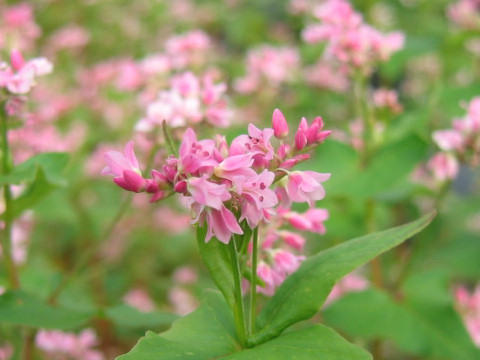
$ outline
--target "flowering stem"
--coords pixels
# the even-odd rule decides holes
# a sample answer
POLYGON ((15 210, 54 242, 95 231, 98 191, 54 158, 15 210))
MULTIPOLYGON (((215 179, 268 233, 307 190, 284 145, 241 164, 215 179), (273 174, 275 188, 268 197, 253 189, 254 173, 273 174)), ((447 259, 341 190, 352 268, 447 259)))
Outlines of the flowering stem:
POLYGON ((251 286, 250 309, 249 336, 251 336, 255 333, 256 311, 256 288, 257 268, 258 254, 257 256, 258 248, 258 226, 253 231, 253 239, 252 262, 252 267, 251 286))
POLYGON ((230 251, 232 263, 232 267, 234 279, 235 293, 235 303, 234 314, 237 332, 241 346, 245 348, 246 342, 246 333, 243 300, 241 286, 241 276, 240 269, 238 261, 238 252, 235 237, 233 237, 229 244, 230 251))
MULTIPOLYGON (((12 206, 12 196, 11 189, 9 184, 5 184, 3 187, 3 193, 5 206, 4 215, 4 225, 3 234, 1 237, 1 243, 2 251, 8 274, 10 285, 12 289, 16 289, 20 288, 20 283, 17 269, 12 256, 12 225, 13 221, 12 206)), ((7 116, 5 110, 5 102, 1 103, 0 127, 2 146, 2 173, 5 177, 10 173, 11 169, 10 157, 8 141, 8 131, 7 116)))

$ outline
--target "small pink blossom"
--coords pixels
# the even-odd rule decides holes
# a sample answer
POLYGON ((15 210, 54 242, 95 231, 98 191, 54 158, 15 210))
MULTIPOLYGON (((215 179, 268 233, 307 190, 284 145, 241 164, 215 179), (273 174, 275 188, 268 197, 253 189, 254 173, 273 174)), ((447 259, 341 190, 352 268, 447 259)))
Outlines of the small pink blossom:
POLYGON ((458 174, 459 170, 459 165, 458 161, 455 156, 449 153, 439 152, 432 157, 429 161, 427 165, 432 172, 435 178, 440 181, 452 180, 456 178, 458 174))
POLYGON ((282 206, 289 207, 292 201, 295 202, 308 202, 311 207, 313 206, 315 201, 323 199, 325 195, 325 191, 321 183, 329 179, 331 174, 326 174, 310 171, 294 171, 289 173, 283 182, 283 186, 279 186, 276 190, 280 192, 280 197, 282 200, 282 206))
POLYGON ((155 304, 146 291, 140 288, 135 288, 130 290, 124 295, 123 300, 125 303, 142 312, 151 312, 155 310, 155 304))
POLYGON ((142 177, 138 162, 133 149, 133 141, 131 141, 126 144, 123 154, 116 151, 112 151, 108 152, 104 155, 107 166, 102 171, 102 175, 110 175, 114 176, 114 182, 121 187, 129 191, 138 192, 143 191, 147 184, 146 180, 142 177))

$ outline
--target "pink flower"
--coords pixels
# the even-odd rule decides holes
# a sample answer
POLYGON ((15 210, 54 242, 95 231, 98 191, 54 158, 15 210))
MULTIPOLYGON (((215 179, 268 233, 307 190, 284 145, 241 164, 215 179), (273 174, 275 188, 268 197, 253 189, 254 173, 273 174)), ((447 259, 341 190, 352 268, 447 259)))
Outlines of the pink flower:
POLYGON ((192 197, 194 201, 204 206, 208 206, 217 210, 221 210, 223 207, 223 203, 231 198, 230 194, 226 188, 226 185, 222 184, 217 184, 207 180, 208 177, 205 175, 200 178, 193 177, 187 180, 187 188, 192 197))
POLYGON ((288 124, 283 114, 279 109, 275 109, 273 113, 272 120, 272 128, 274 129, 274 133, 275 137, 280 139, 285 137, 288 136, 289 128, 288 129, 288 124))
POLYGON ((451 180, 455 178, 458 174, 459 170, 459 166, 458 161, 455 156, 449 153, 439 152, 432 157, 429 161, 427 166, 433 173, 436 179, 440 181, 451 180))
POLYGON ((38 332, 35 340, 37 347, 53 358, 60 357, 68 357, 77 360, 103 360, 104 358, 102 353, 91 348, 97 345, 97 339, 95 334, 92 329, 87 329, 78 334, 52 330, 54 331, 41 330, 38 332))
POLYGON ((245 153, 247 154, 242 154, 230 156, 221 162, 214 170, 214 174, 219 177, 225 179, 232 181, 236 178, 251 178, 252 176, 256 176, 256 172, 251 168, 254 162, 253 157, 256 153, 245 153))
POLYGON ((463 135, 459 132, 455 130, 442 130, 433 132, 433 138, 436 143, 441 149, 445 151, 456 150, 461 150, 464 145, 464 139, 463 135))
POLYGON ((187 174, 198 175, 207 173, 209 174, 213 171, 214 167, 218 165, 218 159, 221 158, 217 149, 216 149, 214 140, 202 140, 198 141, 195 133, 193 129, 189 128, 185 133, 180 147, 179 156, 179 171, 187 174))
POLYGON ((207 243, 214 236, 220 241, 226 244, 230 241, 232 234, 244 234, 238 223, 233 213, 224 206, 223 205, 219 211, 213 208, 205 208, 201 214, 199 218, 199 223, 207 222, 207 232, 205 240, 207 243))
POLYGON ((311 122, 313 123, 309 126, 306 119, 302 118, 299 124, 295 137, 295 143, 297 150, 302 150, 305 146, 320 143, 326 139, 331 133, 331 130, 323 131, 324 123, 321 117, 317 117, 311 122))
POLYGON ((269 188, 273 182, 275 177, 274 173, 264 170, 260 175, 256 175, 248 179, 240 177, 235 180, 236 191, 241 197, 243 201, 242 204, 240 221, 246 219, 249 226, 252 229, 258 226, 260 222, 264 219, 264 210, 274 207, 279 202, 275 193, 269 188))
POLYGON ((298 250, 299 251, 303 251, 304 246, 306 241, 304 237, 302 235, 292 232, 284 230, 282 230, 278 232, 278 233, 285 243, 294 249, 298 250))
POLYGON ((14 49, 11 54, 12 67, 17 72, 12 72, 8 65, 3 64, 3 69, 1 69, 0 80, 0 85, 6 87, 8 91, 14 94, 27 94, 35 84, 35 77, 45 75, 51 72, 54 66, 45 58, 36 58, 25 62, 22 55, 18 50, 14 49))
POLYGON ((311 207, 313 206, 315 201, 323 199, 325 195, 325 191, 321 183, 329 179, 331 174, 326 174, 310 171, 294 171, 289 173, 287 177, 282 180, 282 185, 277 188, 280 193, 280 197, 282 202, 282 206, 289 208, 292 202, 308 202, 311 207))
POLYGON ((128 291, 123 298, 125 303, 142 312, 151 312, 155 310, 155 304, 146 291, 140 288, 135 288, 128 291))
POLYGON ((266 128, 261 130, 252 124, 248 124, 248 135, 241 135, 233 140, 230 149, 230 155, 234 155, 243 154, 249 152, 257 152, 258 154, 254 156, 255 165, 263 166, 271 160, 273 160, 274 150, 270 142, 271 137, 274 135, 274 130, 270 128, 266 128))
POLYGON ((133 141, 131 141, 126 144, 123 154, 116 151, 112 151, 108 152, 104 155, 107 166, 102 171, 102 175, 114 175, 114 182, 121 187, 129 191, 138 192, 143 191, 147 184, 146 180, 142 177, 138 162, 133 149, 133 141))
POLYGON ((288 251, 284 250, 276 250, 273 257, 274 259, 274 266, 278 273, 283 274, 286 276, 296 271, 299 267, 302 261, 305 260, 305 256, 298 256, 288 251))
POLYGON ((263 262, 258 263, 257 273, 258 277, 266 284, 264 288, 257 286, 257 291, 262 293, 268 296, 273 296, 276 288, 283 282, 284 278, 282 276, 272 269, 272 267, 267 264, 263 262))
POLYGON ((324 304, 325 307, 329 305, 347 293, 352 292, 358 292, 364 290, 368 288, 369 284, 367 280, 361 276, 355 273, 350 273, 341 279, 333 288, 331 292, 326 300, 324 304))
POLYGON ((290 225, 299 230, 315 232, 320 234, 324 234, 326 230, 324 223, 329 217, 329 213, 327 209, 311 208, 303 214, 291 211, 280 212, 280 215, 285 219, 289 221, 290 225))

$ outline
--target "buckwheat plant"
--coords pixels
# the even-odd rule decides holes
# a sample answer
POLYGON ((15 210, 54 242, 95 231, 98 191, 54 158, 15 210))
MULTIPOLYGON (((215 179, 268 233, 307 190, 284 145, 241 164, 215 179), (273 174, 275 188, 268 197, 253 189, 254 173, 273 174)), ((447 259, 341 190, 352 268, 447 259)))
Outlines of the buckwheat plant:
POLYGON ((112 175, 115 183, 124 189, 135 193, 144 192, 151 194, 151 202, 158 202, 176 194, 181 195, 191 211, 200 253, 223 298, 218 293, 206 292, 205 304, 173 325, 172 329, 160 335, 149 334, 128 354, 120 359, 184 358, 209 359, 224 355, 229 359, 271 358, 281 351, 281 358, 313 359, 322 354, 330 354, 332 359, 369 359, 368 353, 348 343, 330 329, 316 325, 280 336, 282 332, 299 321, 311 318, 326 299, 336 281, 373 257, 404 240, 424 227, 431 220, 431 214, 413 223, 379 234, 372 234, 329 250, 307 260, 302 253, 305 241, 302 235, 283 229, 287 224, 298 230, 322 234, 326 229, 323 222, 329 217, 328 211, 316 208, 316 202, 326 197, 323 183, 330 178, 330 174, 296 169, 297 165, 309 160, 311 151, 321 144, 330 134, 321 117, 317 117, 310 123, 303 117, 293 136, 289 138, 290 129, 282 112, 278 109, 273 112, 272 128, 259 129, 252 124, 248 124, 248 134, 239 135, 230 144, 219 134, 212 139, 198 139, 194 129, 188 128, 184 133, 178 153, 165 121, 163 125, 165 141, 171 154, 161 169, 153 170, 150 177, 143 177, 134 150, 133 141, 127 144, 123 153, 111 151, 105 154, 106 166, 102 174, 112 175), (292 203, 307 203, 310 208, 303 214, 291 209, 292 203), (259 313, 257 306, 257 296, 271 296, 259 313), (333 353, 340 350, 346 355, 341 357, 333 353), (296 348, 288 347, 288 343, 296 343, 296 348))

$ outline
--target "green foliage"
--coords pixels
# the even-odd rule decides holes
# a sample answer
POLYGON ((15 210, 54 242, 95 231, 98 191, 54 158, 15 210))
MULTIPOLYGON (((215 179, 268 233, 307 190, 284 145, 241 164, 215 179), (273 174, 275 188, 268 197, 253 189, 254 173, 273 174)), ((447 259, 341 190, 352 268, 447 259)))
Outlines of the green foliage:
POLYGON ((331 329, 318 325, 302 330, 288 333, 278 338, 253 349, 240 349, 235 333, 231 311, 222 297, 217 292, 207 292, 202 306, 192 313, 174 323, 172 329, 159 335, 148 332, 128 354, 118 357, 117 360, 187 359, 204 360, 216 358, 235 360, 257 359, 298 360, 322 359, 329 360, 366 360, 371 358, 367 352, 349 343, 331 329))
POLYGON ((212 278, 217 286, 220 290, 231 307, 233 307, 235 303, 234 288, 234 281, 229 251, 228 246, 213 238, 206 244, 205 239, 207 229, 206 225, 202 227, 198 226, 196 234, 200 254, 212 278))
POLYGON ((336 281, 365 263, 416 234, 428 225, 433 218, 435 214, 431 213, 415 221, 405 225, 377 233, 369 234, 334 247, 306 260, 297 271, 288 278, 280 287, 275 294, 267 303, 259 315, 257 323, 259 329, 261 329, 252 341, 254 343, 261 343, 279 334, 294 323, 310 318, 317 312, 327 297, 336 281))
POLYGON ((0 296, 0 323, 6 323, 16 325, 22 325, 35 328, 70 330, 78 328, 91 320, 94 314, 90 312, 84 312, 72 309, 68 309, 63 307, 49 305, 44 301, 26 293, 21 291, 8 291, 0 296))
MULTIPOLYGON (((370 359, 369 355, 363 351, 348 343, 333 331, 325 327, 317 326, 279 336, 286 329, 297 322, 311 318, 318 310, 328 295, 335 282, 348 273, 383 252, 413 236, 429 224, 435 214, 431 213, 411 223, 392 229, 355 239, 321 253, 305 261, 298 270, 283 283, 271 300, 267 302, 258 319, 259 332, 247 341, 250 346, 259 346, 230 355, 226 359, 314 359, 318 358, 331 359, 370 359)), ((208 359, 225 355, 241 349, 235 334, 235 329, 231 311, 224 299, 214 292, 208 292, 202 306, 195 312, 175 322, 171 330, 159 335, 148 333, 129 354, 119 357, 118 360, 137 359, 148 359, 152 356, 159 356, 163 359, 189 358, 208 359)), ((200 242, 204 237, 204 231, 199 230, 197 234, 200 242)), ((223 286, 224 277, 217 278, 216 282, 223 286)), ((209 264, 213 258, 208 258, 205 263, 209 264)))
POLYGON ((445 358, 463 360, 468 360, 480 358, 480 351, 474 346, 464 328, 462 322, 453 306, 450 295, 445 292, 445 275, 440 273, 428 273, 415 276, 402 292, 398 300, 382 290, 372 288, 363 292, 349 294, 328 307, 322 314, 328 323, 340 329, 348 335, 362 338, 366 340, 383 339, 393 341, 398 348, 406 353, 419 356, 423 358, 445 358))

